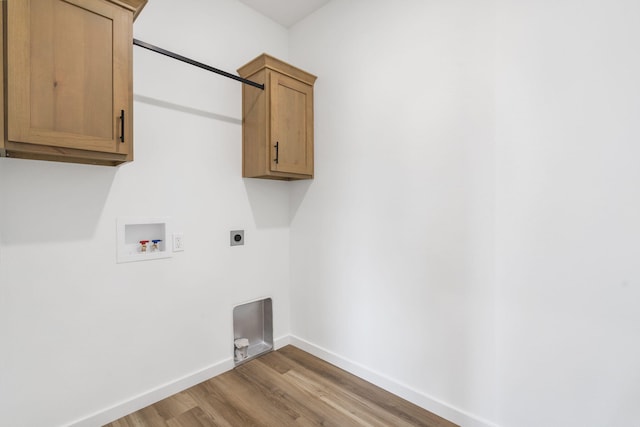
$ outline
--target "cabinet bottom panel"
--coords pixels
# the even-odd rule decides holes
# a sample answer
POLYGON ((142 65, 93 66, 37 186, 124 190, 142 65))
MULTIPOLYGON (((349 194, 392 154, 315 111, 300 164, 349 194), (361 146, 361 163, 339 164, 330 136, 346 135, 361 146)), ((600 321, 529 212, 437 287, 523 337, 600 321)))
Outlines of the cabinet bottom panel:
POLYGON ((6 141, 1 155, 11 158, 16 158, 76 163, 115 166, 133 160, 133 155, 97 152, 66 148, 21 143, 6 141))

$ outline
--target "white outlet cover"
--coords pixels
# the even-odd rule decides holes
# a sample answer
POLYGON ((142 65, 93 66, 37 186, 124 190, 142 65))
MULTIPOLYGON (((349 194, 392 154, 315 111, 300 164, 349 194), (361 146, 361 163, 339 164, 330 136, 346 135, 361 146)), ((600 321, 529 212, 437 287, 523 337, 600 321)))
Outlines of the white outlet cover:
POLYGON ((184 240, 183 233, 173 233, 173 252, 184 251, 184 240))

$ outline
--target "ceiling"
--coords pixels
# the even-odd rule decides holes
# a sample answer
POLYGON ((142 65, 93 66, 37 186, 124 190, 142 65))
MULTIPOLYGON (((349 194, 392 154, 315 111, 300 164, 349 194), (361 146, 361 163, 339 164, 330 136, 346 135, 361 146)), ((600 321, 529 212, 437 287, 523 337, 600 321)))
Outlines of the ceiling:
POLYGON ((331 0, 239 0, 255 10, 288 28, 304 18, 330 1, 331 0))

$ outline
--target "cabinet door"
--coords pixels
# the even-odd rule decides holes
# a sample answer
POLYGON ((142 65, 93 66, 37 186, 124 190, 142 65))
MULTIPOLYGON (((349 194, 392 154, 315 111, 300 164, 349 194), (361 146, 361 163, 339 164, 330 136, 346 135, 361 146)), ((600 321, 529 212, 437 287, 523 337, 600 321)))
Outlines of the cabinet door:
POLYGON ((7 36, 8 62, 8 137, 9 141, 121 154, 131 153, 131 101, 132 13, 102 0, 9 0, 8 5, 7 36), (124 111, 124 121, 120 118, 124 111))
POLYGON ((313 176, 313 96, 312 87, 288 76, 273 72, 270 79, 271 129, 272 152, 271 170, 279 172, 313 176))

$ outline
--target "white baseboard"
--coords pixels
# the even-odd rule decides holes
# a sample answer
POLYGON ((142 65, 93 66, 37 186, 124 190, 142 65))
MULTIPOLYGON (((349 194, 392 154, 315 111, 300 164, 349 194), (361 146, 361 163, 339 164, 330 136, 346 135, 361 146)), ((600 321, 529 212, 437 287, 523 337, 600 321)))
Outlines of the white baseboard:
POLYGON ((500 427, 498 425, 462 410, 404 384, 330 351, 295 336, 289 337, 290 344, 367 381, 402 398, 463 427, 500 427))
MULTIPOLYGON (((69 427, 90 427, 101 426, 111 422, 159 401, 163 399, 230 370, 235 366, 232 358, 230 357, 203 369, 143 393, 139 395, 69 424, 69 427)), ((278 349, 290 344, 290 335, 274 339, 274 348, 278 349)))
MULTIPOLYGON (((330 351, 294 336, 288 335, 275 339, 274 346, 276 350, 290 344, 378 386, 423 408, 464 427, 499 427, 498 425, 466 412, 388 377, 330 351)), ((93 427, 106 424, 182 391, 234 368, 233 358, 228 358, 203 369, 153 389, 69 424, 69 427, 93 427)))
POLYGON ((274 349, 276 350, 291 344, 291 337, 292 336, 289 335, 278 338, 277 337, 274 341, 274 349))
POLYGON ((84 418, 69 424, 69 427, 91 427, 100 426, 109 423, 170 396, 232 369, 234 365, 232 358, 228 358, 201 370, 188 375, 153 389, 84 418))

